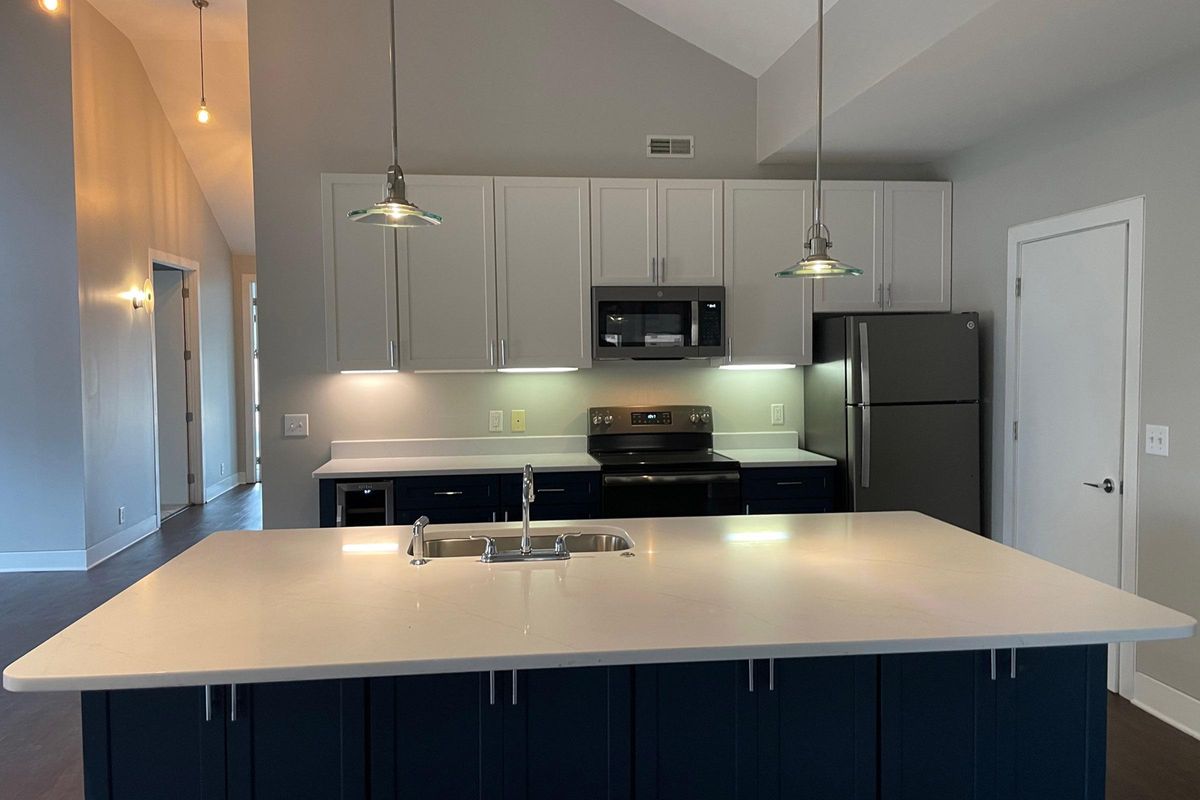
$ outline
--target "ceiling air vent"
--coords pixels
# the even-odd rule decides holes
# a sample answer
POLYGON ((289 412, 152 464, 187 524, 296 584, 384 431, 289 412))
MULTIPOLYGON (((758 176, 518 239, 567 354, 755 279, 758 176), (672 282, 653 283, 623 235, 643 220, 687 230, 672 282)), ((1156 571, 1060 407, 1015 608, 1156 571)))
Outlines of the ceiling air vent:
POLYGON ((647 140, 647 156, 653 158, 692 158, 694 154, 694 137, 689 135, 685 136, 679 135, 648 135, 647 140))

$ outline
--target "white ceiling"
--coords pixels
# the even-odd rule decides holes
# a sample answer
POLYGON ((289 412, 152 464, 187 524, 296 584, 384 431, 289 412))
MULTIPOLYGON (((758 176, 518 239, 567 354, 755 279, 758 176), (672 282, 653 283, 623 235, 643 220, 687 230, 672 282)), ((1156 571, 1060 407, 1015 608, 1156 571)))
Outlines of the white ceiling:
POLYGON ((203 127, 194 118, 199 99, 198 12, 189 0, 88 0, 132 41, 162 106, 233 253, 247 256, 255 252, 246 0, 212 0, 204 15, 205 34, 206 95, 213 119, 203 127))
MULTIPOLYGON (((756 78, 769 67, 816 22, 816 0, 615 0, 633 11, 698 47, 756 78)), ((825 0, 827 13, 839 0, 825 0)))

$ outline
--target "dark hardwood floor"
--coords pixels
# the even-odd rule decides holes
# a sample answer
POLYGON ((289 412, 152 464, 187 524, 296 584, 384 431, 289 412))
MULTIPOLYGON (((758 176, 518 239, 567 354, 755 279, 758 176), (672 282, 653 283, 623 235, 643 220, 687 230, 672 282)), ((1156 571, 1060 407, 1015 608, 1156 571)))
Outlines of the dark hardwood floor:
MULTIPOLYGON (((0 665, 6 665, 214 531, 262 528, 261 491, 257 485, 238 487, 206 505, 192 507, 164 522, 161 530, 86 572, 0 574, 0 665)), ((80 702, 78 693, 11 693, 0 690, 0 797, 15 800, 54 800, 83 798, 80 729, 80 702)))
MULTIPOLYGON (((208 535, 220 530, 261 528, 261 495, 258 487, 239 487, 205 506, 191 508, 165 522, 161 531, 85 573, 0 574, 0 665, 5 665, 208 535)), ((75 693, 16 694, 0 691, 0 797, 24 800, 82 799, 79 695, 75 693)), ((1108 800, 1200 800, 1200 743, 1114 695, 1109 695, 1108 800)))

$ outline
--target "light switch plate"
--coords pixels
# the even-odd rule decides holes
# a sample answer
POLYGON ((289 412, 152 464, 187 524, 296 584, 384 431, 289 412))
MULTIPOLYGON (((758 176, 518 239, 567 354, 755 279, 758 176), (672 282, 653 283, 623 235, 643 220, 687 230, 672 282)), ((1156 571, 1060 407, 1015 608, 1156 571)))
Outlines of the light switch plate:
POLYGON ((784 404, 770 404, 771 425, 776 426, 783 425, 785 420, 785 413, 784 404))
POLYGON ((515 432, 525 432, 526 428, 526 412, 522 409, 513 409, 511 412, 510 431, 515 432))
POLYGON ((126 506, 120 506, 118 509, 118 524, 124 525, 126 520, 126 506))
POLYGON ((503 414, 501 410, 491 410, 489 413, 489 432, 503 432, 503 414))
POLYGON ((1147 455, 1169 456, 1169 427, 1162 425, 1151 425, 1147 424, 1145 432, 1145 451, 1147 455))
POLYGON ((306 438, 309 434, 309 418, 308 414, 283 414, 284 437, 293 438, 306 438))

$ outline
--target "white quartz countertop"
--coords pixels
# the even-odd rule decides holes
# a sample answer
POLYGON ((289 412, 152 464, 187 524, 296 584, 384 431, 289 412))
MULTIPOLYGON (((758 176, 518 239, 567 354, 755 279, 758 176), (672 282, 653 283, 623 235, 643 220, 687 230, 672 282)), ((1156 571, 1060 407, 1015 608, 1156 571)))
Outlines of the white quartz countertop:
POLYGON ((493 474, 520 473, 526 463, 531 464, 536 470, 561 472, 580 471, 599 471, 600 464, 585 452, 569 453, 549 453, 498 455, 464 455, 352 458, 333 458, 313 472, 314 477, 320 479, 334 478, 448 475, 467 474, 493 474))
POLYGON ((755 448, 745 449, 717 448, 717 452, 738 461, 742 467, 750 468, 769 467, 806 467, 835 466, 837 462, 832 458, 798 448, 755 448))
MULTIPOLYGON (((632 559, 617 553, 578 554, 567 562, 485 565, 471 558, 439 558, 418 569, 407 562, 408 528, 392 527, 214 533, 7 667, 3 685, 13 691, 112 689, 611 664, 1020 647, 1188 637, 1196 630, 1193 618, 911 511, 885 513, 716 517, 605 521, 626 529, 635 542, 632 559)), ((498 526, 429 526, 431 539, 498 526)), ((537 523, 539 528, 562 528, 564 523, 537 523)))

